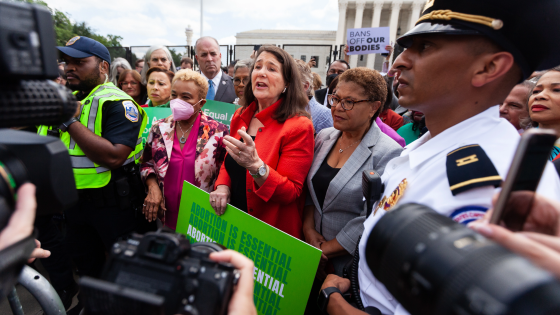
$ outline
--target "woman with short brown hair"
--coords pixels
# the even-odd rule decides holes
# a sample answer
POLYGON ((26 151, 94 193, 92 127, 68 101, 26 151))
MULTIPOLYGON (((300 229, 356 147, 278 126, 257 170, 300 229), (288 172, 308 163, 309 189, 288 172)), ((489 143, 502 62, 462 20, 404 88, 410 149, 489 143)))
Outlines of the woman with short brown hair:
POLYGON ((170 71, 163 68, 157 67, 152 67, 147 71, 146 75, 147 79, 148 103, 148 107, 170 107, 171 87, 171 83, 174 77, 174 73, 170 71))

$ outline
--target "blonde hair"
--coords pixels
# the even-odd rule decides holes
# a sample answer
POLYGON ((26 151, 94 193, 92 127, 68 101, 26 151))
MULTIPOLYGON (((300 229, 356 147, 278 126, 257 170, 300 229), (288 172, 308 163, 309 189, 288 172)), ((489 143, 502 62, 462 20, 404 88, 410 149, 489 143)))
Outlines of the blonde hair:
POLYGON ((308 65, 307 63, 302 60, 298 59, 295 59, 296 65, 300 73, 303 82, 307 82, 309 85, 308 89, 305 91, 307 96, 313 96, 313 77, 311 69, 308 65))
POLYGON ((313 89, 316 90, 321 89, 321 88, 323 84, 320 75, 314 72, 312 72, 313 78, 313 89))
POLYGON ((179 80, 189 82, 187 81, 192 81, 198 86, 199 92, 199 97, 204 100, 206 97, 209 86, 207 81, 203 77, 200 73, 189 69, 183 69, 178 71, 177 71, 172 81, 172 85, 179 80))

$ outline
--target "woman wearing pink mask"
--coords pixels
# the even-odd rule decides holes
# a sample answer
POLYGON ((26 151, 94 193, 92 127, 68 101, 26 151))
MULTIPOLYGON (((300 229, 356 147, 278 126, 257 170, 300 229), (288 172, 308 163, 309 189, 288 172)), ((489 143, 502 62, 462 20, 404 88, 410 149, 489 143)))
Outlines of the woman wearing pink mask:
POLYGON ((210 193, 212 189, 225 156, 226 150, 222 141, 223 137, 229 134, 227 126, 214 120, 203 113, 202 108, 206 102, 205 98, 208 88, 208 82, 197 72, 185 69, 177 72, 172 81, 170 107, 172 111, 172 115, 153 124, 146 142, 141 169, 141 176, 148 190, 148 194, 144 203, 143 213, 150 222, 159 217, 165 225, 173 229, 176 227, 183 181, 186 181, 210 193))

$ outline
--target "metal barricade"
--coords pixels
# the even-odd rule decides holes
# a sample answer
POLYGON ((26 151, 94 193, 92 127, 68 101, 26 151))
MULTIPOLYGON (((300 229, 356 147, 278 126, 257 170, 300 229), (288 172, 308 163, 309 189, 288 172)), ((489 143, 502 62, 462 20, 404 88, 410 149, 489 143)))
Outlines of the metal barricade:
MULTIPOLYGON (((29 266, 24 266, 18 280, 19 282, 37 301, 46 315, 66 315, 65 307, 55 290, 44 276, 29 266)), ((15 288, 13 288, 8 297, 13 314, 18 315, 23 315, 23 311, 18 297, 15 288)))

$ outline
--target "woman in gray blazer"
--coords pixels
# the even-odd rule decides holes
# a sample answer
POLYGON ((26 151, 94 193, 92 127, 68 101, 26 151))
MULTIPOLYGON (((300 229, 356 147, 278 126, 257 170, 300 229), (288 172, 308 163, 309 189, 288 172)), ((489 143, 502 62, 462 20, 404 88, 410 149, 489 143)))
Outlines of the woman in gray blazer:
POLYGON ((304 235, 307 242, 323 251, 323 264, 327 260, 334 266, 329 271, 341 276, 343 267, 351 258, 358 240, 363 231, 363 224, 366 214, 366 205, 362 193, 362 171, 368 169, 375 169, 381 176, 387 163, 392 159, 400 155, 402 147, 388 136, 381 132, 375 121, 386 99, 386 83, 377 71, 365 68, 357 68, 346 71, 340 76, 337 88, 329 98, 334 127, 322 130, 315 139, 314 160, 307 178, 309 193, 304 211, 304 235))

